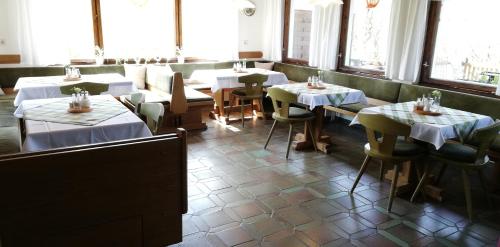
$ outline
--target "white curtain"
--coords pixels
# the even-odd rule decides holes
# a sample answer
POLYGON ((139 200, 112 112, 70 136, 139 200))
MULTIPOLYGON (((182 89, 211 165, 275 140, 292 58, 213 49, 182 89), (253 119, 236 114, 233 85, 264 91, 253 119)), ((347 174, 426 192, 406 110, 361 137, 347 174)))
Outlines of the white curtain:
POLYGON ((420 65, 422 58, 428 10, 429 0, 406 0, 402 1, 396 0, 392 2, 388 44, 388 53, 386 71, 386 75, 389 79, 405 81, 412 83, 417 81, 419 74, 420 65))
POLYGON ((312 21, 310 46, 309 51, 309 65, 323 69, 335 69, 337 64, 337 59, 339 42, 341 10, 341 5, 335 3, 331 3, 326 6, 318 5, 314 7, 312 21))
POLYGON ((264 3, 263 8, 265 18, 264 19, 263 48, 263 58, 273 61, 281 61, 282 57, 282 42, 284 7, 284 0, 264 0, 263 3, 264 3))
POLYGON ((184 16, 182 21, 183 43, 184 56, 189 57, 197 57, 220 60, 231 60, 238 59, 238 53, 239 35, 238 31, 239 21, 239 11, 234 0, 219 0, 215 1, 199 0, 182 0, 182 16, 184 16))
POLYGON ((16 2, 18 43, 21 55, 22 64, 40 65, 59 64, 69 63, 71 58, 92 58, 94 45, 91 2, 87 0, 74 0, 70 1, 64 0, 19 0, 14 2, 16 2))

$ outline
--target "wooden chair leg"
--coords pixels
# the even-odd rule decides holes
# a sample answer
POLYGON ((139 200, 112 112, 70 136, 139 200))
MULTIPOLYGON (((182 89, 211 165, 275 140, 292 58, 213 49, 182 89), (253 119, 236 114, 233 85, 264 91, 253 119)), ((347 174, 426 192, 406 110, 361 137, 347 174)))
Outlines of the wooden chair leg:
POLYGON ((227 121, 229 124, 229 120, 231 111, 232 111, 234 98, 230 95, 229 98, 229 108, 227 112, 227 121))
POLYGON ((266 149, 272 135, 276 127, 278 121, 276 119, 273 124, 267 139, 265 144, 264 149, 266 149))
POLYGON ((486 184, 486 179, 485 181, 484 175, 482 171, 483 170, 477 170, 478 174, 482 189, 485 194, 490 208, 493 208, 493 203, 491 199, 490 195, 488 191, 488 188, 486 184))
POLYGON ((366 170, 367 166, 371 159, 371 157, 367 155, 365 158, 356 178, 354 183, 350 191, 350 193, 351 195, 354 191, 356 187, 359 182, 360 179, 366 170))
POLYGON ((385 165, 383 161, 381 159, 380 164, 379 177, 379 181, 382 181, 383 179, 385 169, 384 171, 384 165, 385 165))
POLYGON ((245 103, 243 99, 240 99, 241 105, 241 113, 242 127, 244 127, 245 120, 244 117, 244 103, 245 103))
POLYGON ((387 210, 387 212, 390 212, 392 208, 393 201, 396 194, 398 177, 399 177, 400 166, 401 165, 398 164, 394 165, 394 172, 392 181, 391 186, 390 194, 389 198, 389 202, 387 210))
POLYGON ((259 104, 260 110, 262 114, 264 120, 268 120, 266 119, 266 115, 265 113, 262 99, 261 98, 257 101, 259 101, 259 104))
MULTIPOLYGON (((410 202, 414 203, 413 202, 417 195, 425 184, 426 178, 427 180, 428 172, 428 164, 426 163, 424 167, 424 171, 422 176, 421 177, 419 182, 410 200, 410 202)), ((425 194, 425 191, 422 193, 425 194)))
POLYGON ((443 164, 440 169, 437 177, 434 182, 434 185, 438 185, 439 184, 442 177, 443 177, 445 170, 446 172, 447 164, 443 164))
POLYGON ((307 128, 313 144, 314 150, 317 151, 317 145, 314 135, 312 131, 312 126, 310 121, 306 121, 306 128, 307 128))
POLYGON ((468 174, 466 170, 464 169, 462 169, 462 174, 464 187, 464 191, 466 202, 466 206, 470 222, 471 220, 472 222, 472 208, 471 193, 470 182, 468 174))
POLYGON ((292 134, 293 126, 290 122, 289 125, 289 131, 288 142, 286 155, 286 159, 288 159, 290 148, 292 141, 292 134))

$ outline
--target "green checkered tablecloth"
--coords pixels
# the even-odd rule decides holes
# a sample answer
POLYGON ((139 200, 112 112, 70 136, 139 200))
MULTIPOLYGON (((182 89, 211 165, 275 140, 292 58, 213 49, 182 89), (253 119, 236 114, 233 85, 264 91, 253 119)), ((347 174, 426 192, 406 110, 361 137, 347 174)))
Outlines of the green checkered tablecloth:
MULTIPOLYGON (((296 94, 300 97, 307 97, 304 95, 320 95, 324 95, 329 102, 317 102, 316 105, 330 105, 337 106, 341 105, 349 94, 354 92, 358 92, 360 90, 357 90, 345 87, 329 84, 323 84, 322 86, 327 87, 324 89, 311 89, 307 88, 307 83, 296 83, 292 84, 282 85, 277 86, 289 92, 296 94)), ((322 97, 319 101, 323 101, 322 97)))
POLYGON ((92 126, 98 124, 104 121, 129 111, 128 109, 115 99, 91 99, 92 111, 87 113, 69 113, 67 110, 72 99, 66 98, 60 100, 41 105, 37 107, 25 110, 23 113, 23 118, 27 120, 33 120, 77 125, 92 126))
POLYGON ((437 116, 421 115, 412 111, 416 102, 406 102, 404 103, 392 104, 371 108, 370 111, 379 112, 384 115, 395 120, 406 124, 413 125, 416 123, 421 123, 445 125, 452 125, 458 135, 463 141, 474 129, 479 120, 485 118, 485 116, 473 113, 442 107, 439 110, 442 115, 437 116))

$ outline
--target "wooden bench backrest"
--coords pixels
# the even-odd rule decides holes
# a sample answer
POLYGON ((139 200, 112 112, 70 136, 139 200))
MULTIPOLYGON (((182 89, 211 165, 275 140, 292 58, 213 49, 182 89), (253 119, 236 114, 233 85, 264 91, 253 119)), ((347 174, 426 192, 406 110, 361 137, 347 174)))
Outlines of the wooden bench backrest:
POLYGON ((178 133, 138 139, 54 150, 34 153, 0 156, 0 238, 2 247, 17 246, 164 246, 182 241, 182 214, 187 212, 187 155, 185 130, 178 133))

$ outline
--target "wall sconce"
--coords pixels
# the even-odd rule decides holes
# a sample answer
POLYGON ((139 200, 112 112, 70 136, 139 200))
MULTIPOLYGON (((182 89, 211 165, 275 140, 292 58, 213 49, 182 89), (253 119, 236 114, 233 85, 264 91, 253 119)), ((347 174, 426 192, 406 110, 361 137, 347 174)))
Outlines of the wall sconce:
POLYGON ((238 0, 237 3, 237 5, 240 10, 244 15, 248 16, 252 16, 254 15, 256 10, 256 6, 252 1, 248 0, 238 0))

